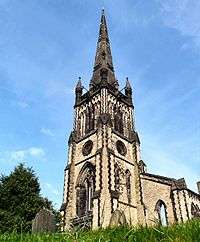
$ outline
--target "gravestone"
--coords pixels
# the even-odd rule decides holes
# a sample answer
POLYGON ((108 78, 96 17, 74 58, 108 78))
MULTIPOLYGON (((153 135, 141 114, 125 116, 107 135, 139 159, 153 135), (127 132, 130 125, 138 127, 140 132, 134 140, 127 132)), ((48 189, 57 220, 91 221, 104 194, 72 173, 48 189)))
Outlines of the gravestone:
POLYGON ((35 233, 48 233, 55 232, 56 228, 55 216, 54 215, 50 210, 45 209, 41 209, 36 215, 36 216, 32 223, 32 232, 35 233))
POLYGON ((123 226, 127 225, 126 217, 125 216, 124 212, 119 210, 115 210, 112 214, 111 217, 109 226, 110 225, 112 227, 119 226, 123 226))

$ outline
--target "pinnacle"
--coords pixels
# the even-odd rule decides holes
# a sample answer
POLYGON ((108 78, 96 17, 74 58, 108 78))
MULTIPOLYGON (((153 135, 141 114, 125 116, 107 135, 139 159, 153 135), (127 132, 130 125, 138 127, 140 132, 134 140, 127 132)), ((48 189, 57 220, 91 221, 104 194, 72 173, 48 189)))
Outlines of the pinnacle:
POLYGON ((126 80, 126 84, 125 88, 128 89, 132 89, 128 78, 127 76, 126 80))
POLYGON ((82 89, 82 84, 81 77, 79 77, 76 87, 76 89, 82 89))

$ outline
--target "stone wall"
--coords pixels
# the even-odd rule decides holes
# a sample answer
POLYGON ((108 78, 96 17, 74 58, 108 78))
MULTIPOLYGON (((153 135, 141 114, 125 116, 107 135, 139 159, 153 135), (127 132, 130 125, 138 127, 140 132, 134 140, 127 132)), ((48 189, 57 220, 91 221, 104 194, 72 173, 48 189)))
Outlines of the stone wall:
POLYGON ((159 200, 163 201, 166 206, 167 218, 169 224, 171 224, 175 222, 173 207, 173 205, 171 197, 171 185, 169 180, 166 180, 147 175, 148 174, 142 174, 141 176, 142 192, 143 199, 145 207, 146 215, 146 221, 147 225, 155 225, 158 221, 159 218, 156 210, 156 206, 159 200))

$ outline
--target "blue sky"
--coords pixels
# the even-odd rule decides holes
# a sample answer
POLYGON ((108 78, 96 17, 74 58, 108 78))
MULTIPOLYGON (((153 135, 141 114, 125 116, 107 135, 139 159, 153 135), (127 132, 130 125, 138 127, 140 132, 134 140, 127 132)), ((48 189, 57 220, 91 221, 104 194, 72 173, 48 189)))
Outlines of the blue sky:
POLYGON ((66 164, 67 154, 67 140, 72 127, 74 96, 73 89, 80 75, 86 88, 91 77, 96 47, 101 9, 105 7, 116 74, 122 88, 128 75, 133 87, 136 119, 136 127, 140 135, 142 158, 147 163, 149 172, 178 178, 185 177, 189 187, 196 190, 196 181, 200 179, 200 83, 200 2, 195 0, 104 0, 93 1, 85 0, 40 0, 0 0, 0 7, 0 152, 0 173, 8 174, 18 162, 24 162, 35 170, 40 179, 43 195, 48 196, 58 208, 62 202, 63 179, 63 171, 66 164))

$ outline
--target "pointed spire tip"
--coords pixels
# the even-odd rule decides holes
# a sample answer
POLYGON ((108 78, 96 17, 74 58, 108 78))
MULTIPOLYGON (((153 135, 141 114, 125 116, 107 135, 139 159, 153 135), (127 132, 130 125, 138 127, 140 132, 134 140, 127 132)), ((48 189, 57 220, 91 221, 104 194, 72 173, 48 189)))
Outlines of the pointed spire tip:
MULTIPOLYGON (((101 74, 103 69, 107 71, 109 71, 109 75, 106 76, 107 80, 108 83, 112 84, 117 88, 118 88, 118 84, 115 78, 114 70, 110 45, 106 20, 106 18, 104 8, 102 8, 102 11, 100 20, 99 33, 97 46, 95 60, 93 74, 93 76, 90 83, 91 88, 93 83, 94 85, 92 86, 98 85, 100 76, 102 78, 101 74)), ((105 79, 105 75, 103 78, 105 79)))
POLYGON ((129 81, 128 77, 126 77, 126 89, 132 89, 129 81))
POLYGON ((78 80, 76 87, 76 89, 82 89, 82 86, 81 77, 79 77, 78 80))

